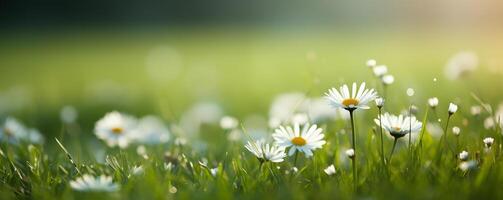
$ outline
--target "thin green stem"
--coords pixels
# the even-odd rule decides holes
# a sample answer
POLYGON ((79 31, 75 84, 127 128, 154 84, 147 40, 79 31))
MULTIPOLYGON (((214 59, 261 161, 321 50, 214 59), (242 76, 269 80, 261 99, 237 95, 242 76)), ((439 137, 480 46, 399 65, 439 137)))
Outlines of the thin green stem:
POLYGON ((394 152, 396 145, 398 139, 396 138, 395 137, 392 149, 390 153, 390 155, 388 161, 390 164, 391 162, 392 156, 394 152))
POLYGON ((294 167, 297 167, 298 153, 297 149, 294 156, 294 167))
POLYGON ((358 181, 357 167, 356 158, 357 153, 356 152, 356 145, 355 130, 353 110, 349 110, 351 122, 352 134, 352 148, 354 152, 354 155, 352 159, 353 175, 355 190, 357 189, 358 181))
POLYGON ((380 138, 381 154, 381 159, 384 166, 386 164, 385 161, 384 149, 383 138, 383 130, 382 125, 381 108, 379 108, 378 111, 379 126, 380 132, 380 138))

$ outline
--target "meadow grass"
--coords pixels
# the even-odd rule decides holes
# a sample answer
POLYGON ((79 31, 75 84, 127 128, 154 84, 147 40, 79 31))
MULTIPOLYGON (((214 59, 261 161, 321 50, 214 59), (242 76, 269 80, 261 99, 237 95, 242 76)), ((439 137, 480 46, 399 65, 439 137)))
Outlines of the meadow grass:
MULTIPOLYGON (((0 199, 282 199, 345 199, 362 198, 385 199, 496 199, 503 198, 500 188, 503 182, 501 131, 497 129, 484 129, 484 119, 495 114, 485 111, 476 116, 470 115, 470 106, 487 104, 495 111, 502 97, 499 90, 502 75, 489 71, 490 62, 482 62, 479 70, 464 79, 449 82, 444 78, 443 67, 450 55, 468 46, 480 53, 481 60, 487 60, 499 51, 491 42, 500 43, 494 37, 481 40, 443 36, 432 38, 425 36, 411 38, 409 34, 376 34, 374 38, 350 34, 306 33, 281 34, 266 32, 239 34, 216 32, 207 35, 168 31, 152 35, 144 33, 94 35, 90 33, 80 35, 62 34, 58 37, 5 35, 0 48, 1 84, 4 91, 21 88, 28 94, 21 97, 28 99, 25 105, 17 110, 9 109, 9 105, 2 105, 2 116, 13 115, 44 133, 46 142, 42 145, 1 143, 0 156, 0 199), (355 110, 358 180, 355 187, 350 160, 343 153, 351 144, 351 127, 349 121, 341 119, 317 124, 323 128, 327 143, 310 158, 300 155, 294 165, 294 157, 287 157, 283 163, 261 163, 243 147, 244 141, 227 141, 227 133, 214 123, 202 126, 199 134, 191 138, 186 145, 175 144, 175 137, 185 134, 183 130, 171 130, 173 135, 167 144, 146 146, 147 156, 137 155, 137 144, 125 149, 109 148, 93 134, 95 122, 109 111, 118 110, 136 115, 157 114, 165 120, 170 128, 176 127, 184 110, 196 101, 215 101, 230 115, 242 119, 251 114, 266 116, 270 103, 275 95, 285 92, 300 91, 310 97, 321 97, 328 88, 347 83, 365 81, 381 95, 383 90, 364 63, 370 57, 388 65, 391 73, 395 75, 395 83, 388 88, 383 112, 398 113, 413 103, 418 107, 417 117, 423 124, 432 123, 446 128, 443 140, 436 139, 424 125, 409 149, 406 137, 398 142, 391 162, 382 163, 379 130, 373 121, 379 111, 372 102, 370 110, 355 110), (145 59, 151 50, 159 46, 168 46, 182 55, 178 76, 158 80, 145 73, 145 59), (110 175, 121 188, 116 192, 79 192, 71 189, 69 182, 85 174, 110 175), (58 110, 64 105, 74 105, 80 113, 76 123, 61 123, 58 110), (461 170, 458 154, 462 150, 468 151, 470 160, 476 160, 478 166, 469 170, 461 170), (453 102, 461 106, 446 125, 448 102, 453 102), (427 98, 434 96, 440 99, 440 105, 433 111, 427 104, 427 98), (482 139, 493 136, 496 140, 490 151, 486 150, 482 139), (330 176, 322 171, 333 163, 337 172, 330 176), (450 129, 454 126, 462 127, 457 140, 450 129), (406 88, 414 88, 416 93, 412 98, 406 95, 406 88), (133 173, 135 166, 143 166, 143 173, 133 173), (94 88, 106 87, 105 94, 94 88), (215 175, 210 171, 215 168, 219 169, 215 175), (309 54, 314 52, 316 58, 309 58, 309 54)), ((384 136, 384 153, 388 158, 394 141, 384 136)), ((249 124, 242 123, 243 132, 248 132, 249 124)), ((275 130, 267 129, 271 135, 275 130)))

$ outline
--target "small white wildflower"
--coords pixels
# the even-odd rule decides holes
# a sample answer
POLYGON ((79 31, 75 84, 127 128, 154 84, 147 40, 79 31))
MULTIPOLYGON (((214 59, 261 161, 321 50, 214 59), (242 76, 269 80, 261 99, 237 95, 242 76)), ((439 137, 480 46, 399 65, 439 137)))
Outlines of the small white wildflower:
POLYGON ((270 144, 266 143, 262 140, 258 140, 253 142, 248 141, 248 142, 245 146, 245 148, 257 157, 261 162, 266 161, 264 162, 270 161, 276 163, 282 162, 284 161, 284 157, 286 157, 285 149, 284 147, 280 147, 275 144, 270 144))
POLYGON ((230 116, 225 116, 221 118, 220 123, 220 127, 225 130, 229 130, 234 129, 239 125, 239 121, 235 118, 230 116))
POLYGON ((174 165, 170 162, 166 163, 164 163, 164 169, 167 171, 171 171, 173 169, 174 165))
POLYGON ((179 138, 176 138, 174 142, 176 144, 174 145, 181 146, 185 146, 187 144, 187 140, 186 139, 182 137, 177 137, 179 138))
POLYGON ((394 83, 394 76, 389 74, 385 75, 381 78, 382 83, 385 85, 392 85, 390 84, 394 83))
POLYGON ((463 152, 459 153, 458 158, 463 161, 466 161, 467 160, 469 155, 467 151, 461 151, 463 152))
POLYGON ((324 170, 325 173, 330 176, 335 174, 336 173, 336 169, 335 169, 334 165, 331 165, 326 168, 324 170))
POLYGON ((436 108, 438 106, 439 102, 438 98, 436 97, 431 97, 433 98, 429 98, 428 101, 428 105, 432 108, 436 108))
POLYGON ((484 127, 485 129, 489 129, 494 127, 494 122, 492 118, 490 117, 489 117, 485 119, 484 122, 484 127))
POLYGON ((406 94, 410 97, 414 95, 415 93, 414 89, 410 88, 409 87, 406 91, 406 94))
POLYGON ((128 146, 132 141, 135 128, 136 130, 137 122, 134 117, 114 111, 106 114, 103 118, 96 122, 95 129, 95 133, 98 138, 104 140, 109 147, 119 146, 120 148, 124 148, 128 146))
POLYGON ((490 137, 487 137, 483 139, 484 145, 485 143, 486 148, 491 148, 491 146, 492 146, 494 142, 494 138, 490 137))
POLYGON ((459 165, 459 169, 460 169, 465 172, 469 170, 474 169, 477 167, 477 162, 474 160, 470 160, 472 161, 465 161, 460 163, 459 165))
POLYGON ((139 145, 136 149, 137 154, 141 156, 143 156, 147 154, 147 151, 145 146, 143 145, 139 145))
POLYGON ((461 131, 459 127, 455 126, 452 128, 452 131, 455 136, 459 136, 460 132, 461 131))
POLYGON ((376 98, 375 101, 376 105, 378 108, 382 108, 384 106, 385 100, 382 98, 376 98))
POLYGON ((108 192, 113 192, 118 190, 120 185, 113 183, 112 178, 113 177, 102 175, 98 177, 94 177, 88 174, 86 174, 72 181, 70 181, 70 185, 74 190, 81 191, 87 191, 108 192))
POLYGON ((377 63, 376 60, 372 59, 369 59, 366 63, 367 67, 371 68, 375 67, 377 63))
POLYGON ((482 111, 482 107, 480 106, 472 106, 470 109, 470 113, 475 116, 480 115, 481 111, 482 111))
POLYGON ((137 176, 142 175, 144 173, 144 169, 143 166, 139 165, 141 166, 134 166, 131 170, 131 174, 137 176))
POLYGON ((216 177, 218 172, 218 168, 213 168, 209 170, 211 171, 210 172, 213 177, 216 177))
POLYGON ((383 65, 380 65, 373 67, 373 71, 375 76, 377 77, 381 77, 385 75, 388 71, 387 66, 383 65))
POLYGON ((355 153, 354 149, 349 149, 345 151, 345 153, 349 158, 353 159, 355 155, 355 153))
POLYGON ((449 114, 451 115, 455 113, 458 109, 458 106, 456 104, 450 103, 448 109, 449 114))
POLYGON ((60 117, 63 122, 68 124, 73 123, 77 120, 78 114, 77 110, 72 106, 65 106, 61 109, 60 113, 60 117))

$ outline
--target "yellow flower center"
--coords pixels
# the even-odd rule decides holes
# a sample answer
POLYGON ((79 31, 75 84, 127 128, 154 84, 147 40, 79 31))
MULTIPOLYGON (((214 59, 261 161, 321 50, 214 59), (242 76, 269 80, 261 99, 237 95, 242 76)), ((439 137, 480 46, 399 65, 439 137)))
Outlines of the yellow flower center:
POLYGON ((118 134, 122 134, 123 130, 124 132, 123 128, 119 127, 115 127, 110 130, 115 134, 120 135, 118 134))
POLYGON ((401 128, 399 127, 393 127, 392 129, 397 132, 400 132, 401 130, 401 128))
POLYGON ((349 99, 344 99, 342 102, 343 105, 347 107, 349 107, 351 105, 355 106, 358 105, 359 101, 357 99, 351 98, 347 98, 349 99))
POLYGON ((300 137, 294 137, 291 141, 294 145, 299 146, 304 146, 306 144, 306 140, 304 138, 300 137))

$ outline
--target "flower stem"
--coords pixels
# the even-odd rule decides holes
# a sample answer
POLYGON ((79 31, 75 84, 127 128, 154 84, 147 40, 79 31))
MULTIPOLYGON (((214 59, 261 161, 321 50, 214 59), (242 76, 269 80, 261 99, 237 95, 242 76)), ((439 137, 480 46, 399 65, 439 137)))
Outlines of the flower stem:
POLYGON ((388 158, 389 162, 390 164, 391 162, 392 156, 394 152, 396 145, 397 141, 397 137, 396 139, 395 137, 392 149, 390 153, 389 160, 388 158))
POLYGON ((385 163, 386 165, 385 160, 384 150, 383 139, 383 132, 382 123, 381 112, 381 108, 379 108, 378 111, 379 126, 380 132, 380 138, 381 154, 381 159, 384 167, 385 163))
POLYGON ((297 167, 298 153, 297 149, 294 156, 294 167, 297 167))
POLYGON ((355 110, 349 110, 351 122, 352 134, 352 148, 354 151, 354 155, 352 159, 353 175, 355 191, 357 189, 358 179, 356 159, 357 152, 356 154, 355 129, 353 111, 355 110))

